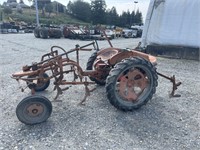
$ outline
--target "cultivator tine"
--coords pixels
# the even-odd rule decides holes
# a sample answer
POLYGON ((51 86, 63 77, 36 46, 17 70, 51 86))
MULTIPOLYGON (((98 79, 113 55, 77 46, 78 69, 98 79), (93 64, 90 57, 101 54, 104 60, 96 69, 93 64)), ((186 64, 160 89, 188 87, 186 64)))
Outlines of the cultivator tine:
POLYGON ((84 83, 85 89, 85 95, 83 99, 84 100, 80 100, 82 101, 77 105, 86 105, 84 103, 86 100, 89 95, 90 97, 90 93, 94 91, 95 90, 97 89, 95 88, 94 88, 90 90, 88 87, 89 83, 87 82, 87 78, 86 78, 84 83))
POLYGON ((58 96, 62 94, 63 94, 62 89, 58 86, 60 85, 55 85, 54 90, 57 90, 57 93, 55 98, 54 99, 55 103, 56 102, 60 101, 59 102, 62 100, 57 100, 58 96))
POLYGON ((158 76, 159 74, 160 76, 165 78, 166 79, 170 80, 171 81, 173 85, 172 90, 169 96, 172 97, 181 97, 181 95, 177 94, 175 94, 175 92, 178 88, 178 86, 179 86, 183 83, 179 82, 176 83, 175 75, 174 75, 171 77, 169 77, 158 72, 157 71, 158 76))
POLYGON ((182 96, 178 94, 175 94, 175 90, 176 90, 179 88, 177 87, 181 85, 181 82, 176 83, 175 75, 174 74, 171 78, 171 82, 173 83, 173 88, 171 93, 170 94, 171 97, 178 97, 182 96))
POLYGON ((20 92, 24 92, 25 89, 23 88, 22 87, 19 80, 20 79, 16 79, 17 82, 20 90, 22 91, 20 92))

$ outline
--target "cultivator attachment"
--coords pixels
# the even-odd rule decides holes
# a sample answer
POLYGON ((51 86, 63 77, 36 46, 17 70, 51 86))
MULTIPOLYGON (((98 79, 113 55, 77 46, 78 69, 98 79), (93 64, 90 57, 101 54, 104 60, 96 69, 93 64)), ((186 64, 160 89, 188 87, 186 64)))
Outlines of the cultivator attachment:
POLYGON ((162 77, 171 81, 173 86, 172 85, 172 90, 169 96, 172 97, 181 97, 181 95, 177 94, 175 94, 175 92, 178 88, 178 86, 179 86, 183 83, 179 82, 176 83, 176 79, 174 74, 172 77, 169 77, 165 75, 158 72, 157 73, 158 75, 162 77))
POLYGON ((25 124, 35 124, 43 122, 50 116, 52 109, 51 103, 47 98, 40 96, 34 96, 35 92, 43 91, 49 87, 50 80, 54 79, 54 91, 57 91, 54 101, 61 101, 57 98, 73 85, 83 85, 85 90, 85 95, 79 104, 83 105, 87 98, 96 88, 89 89, 89 85, 95 84, 105 85, 107 98, 114 107, 124 111, 131 111, 139 108, 144 105, 150 100, 151 100, 156 91, 158 75, 172 81, 173 87, 169 97, 180 97, 180 95, 174 93, 181 84, 181 82, 176 82, 175 76, 169 77, 156 71, 156 57, 134 50, 117 48, 114 48, 108 38, 109 46, 111 47, 99 50, 98 43, 95 41, 83 46, 75 45, 75 48, 67 51, 61 47, 57 46, 52 46, 50 52, 43 55, 40 62, 24 66, 21 72, 19 72, 12 74, 12 78, 16 79, 17 81, 21 80, 26 82, 27 87, 31 89, 32 94, 33 95, 22 100, 19 104, 16 111, 18 119, 25 124), (79 62, 79 51, 90 51, 95 48, 95 51, 88 60, 86 70, 82 68, 79 62), (71 53, 75 53, 76 57, 75 59, 69 57, 71 53), (89 46, 93 46, 93 48, 86 48, 89 46), (90 77, 91 81, 86 80, 90 77), (63 53, 59 54, 60 50, 63 53))

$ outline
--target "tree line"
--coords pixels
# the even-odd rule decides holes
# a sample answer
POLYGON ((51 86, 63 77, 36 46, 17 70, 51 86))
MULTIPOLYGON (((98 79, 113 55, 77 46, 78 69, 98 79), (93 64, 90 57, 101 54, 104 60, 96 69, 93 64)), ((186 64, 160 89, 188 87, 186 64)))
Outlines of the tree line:
MULTIPOLYGON (((125 11, 123 11, 120 15, 118 14, 116 9, 114 6, 110 9, 105 8, 107 7, 105 0, 91 0, 91 3, 86 2, 83 0, 68 1, 67 7, 59 3, 52 3, 51 0, 38 0, 38 7, 41 11, 42 9, 42 14, 45 15, 45 12, 49 13, 48 17, 53 12, 62 13, 66 13, 82 21, 90 23, 94 25, 102 24, 109 25, 113 25, 123 27, 129 27, 136 24, 138 25, 143 24, 142 14, 139 10, 130 12, 129 10, 125 11)), ((35 7, 35 0, 29 0, 30 2, 32 1, 33 2, 32 7, 35 7)), ((9 13, 9 9, 5 7, 5 13, 9 13)), ((20 0, 20 3, 23 3, 23 0, 20 0)))
POLYGON ((130 12, 129 10, 122 12, 122 14, 120 15, 118 14, 116 9, 114 6, 110 9, 106 9, 106 4, 105 0, 92 0, 91 3, 86 2, 82 0, 77 0, 73 2, 69 1, 68 5, 67 6, 67 13, 83 21, 92 23, 93 24, 101 24, 114 25, 122 27, 129 27, 136 24, 142 24, 142 14, 139 10, 139 8, 136 12, 134 11, 130 12))

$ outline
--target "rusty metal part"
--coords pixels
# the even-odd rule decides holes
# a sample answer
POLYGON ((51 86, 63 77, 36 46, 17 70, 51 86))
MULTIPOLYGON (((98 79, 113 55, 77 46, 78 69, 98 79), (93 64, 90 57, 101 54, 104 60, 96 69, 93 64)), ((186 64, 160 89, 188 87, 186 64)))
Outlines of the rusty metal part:
POLYGON ((148 85, 148 80, 145 76, 145 75, 141 73, 138 69, 133 69, 135 70, 130 70, 127 74, 120 77, 119 81, 118 91, 119 89, 119 94, 126 100, 135 102, 143 91, 148 85))
MULTIPOLYGON (((23 80, 32 85, 42 83, 40 82, 45 82, 53 78, 55 79, 54 84, 55 85, 54 90, 57 90, 57 94, 55 98, 55 101, 61 93, 64 91, 68 89, 68 87, 63 89, 60 88, 60 85, 79 85, 81 84, 85 86, 85 91, 86 93, 84 98, 81 103, 83 103, 92 90, 89 90, 88 85, 90 84, 94 84, 94 82, 92 82, 82 81, 83 76, 94 76, 98 74, 98 72, 96 71, 86 71, 84 72, 79 64, 79 51, 83 50, 84 51, 89 51, 93 49, 86 49, 87 46, 94 45, 95 42, 93 42, 88 44, 81 47, 78 45, 73 49, 66 52, 64 49, 58 46, 54 46, 51 48, 51 52, 46 54, 42 56, 41 61, 42 62, 36 63, 35 63, 29 66, 27 65, 23 67, 23 71, 19 72, 13 74, 12 77, 13 78, 19 81, 19 80, 23 80), (71 73, 69 72, 73 73, 74 77, 73 81, 67 81, 63 80, 64 74, 66 74, 71 73), (69 59, 68 54, 74 52, 76 52, 76 61, 69 59), (51 71, 52 75, 45 79, 44 79, 42 75, 47 71, 51 71), (59 50, 54 50, 56 49, 61 49, 64 53, 60 54, 59 56, 58 51, 59 50), (63 67, 68 66, 71 68, 67 69, 63 67), (27 77, 32 76, 34 77, 29 78, 27 77), (75 80, 79 79, 79 81, 75 80)), ((33 87, 31 90, 34 95, 35 91, 33 87)))
POLYGON ((112 46, 113 48, 112 42, 111 44, 110 40, 105 32, 105 30, 102 30, 103 34, 106 38, 106 39, 108 42, 111 48, 112 46))
POLYGON ((133 57, 140 57, 145 59, 153 64, 154 66, 157 65, 156 61, 156 57, 143 53, 133 50, 121 50, 121 51, 109 59, 108 61, 110 65, 114 65, 122 60, 126 58, 133 57))
POLYGON ((179 82, 176 83, 175 75, 174 75, 171 77, 169 77, 165 75, 158 72, 157 73, 157 74, 166 79, 170 80, 171 81, 173 85, 172 90, 170 94, 170 97, 181 97, 181 95, 177 94, 175 94, 175 92, 178 88, 178 86, 179 86, 183 83, 179 82))
POLYGON ((91 89, 91 90, 88 88, 89 82, 87 82, 87 78, 85 78, 84 87, 85 85, 85 94, 83 100, 78 104, 80 105, 84 105, 84 103, 86 100, 89 95, 90 97, 90 93, 93 92, 96 88, 91 89))
MULTIPOLYGON (((46 82, 54 78, 54 90, 58 91, 54 99, 56 102, 58 97, 64 91, 69 89, 70 85, 83 85, 85 89, 85 95, 83 99, 79 104, 83 104, 92 91, 96 89, 89 89, 89 84, 95 84, 95 82, 88 82, 86 77, 92 77, 98 80, 105 80, 113 66, 117 63, 121 61, 125 58, 134 57, 140 57, 145 59, 150 62, 154 65, 156 65, 156 57, 143 53, 134 50, 130 50, 115 48, 112 45, 105 33, 105 35, 110 45, 110 47, 97 52, 97 58, 94 64, 94 70, 83 70, 79 63, 79 51, 91 51, 92 49, 86 47, 91 46, 95 47, 95 43, 98 48, 98 43, 92 42, 83 46, 76 45, 74 49, 67 51, 61 47, 57 46, 52 46, 50 52, 43 55, 39 63, 34 63, 31 65, 27 65, 23 67, 21 72, 14 73, 11 77, 17 80, 21 80, 25 81, 29 84, 39 84, 42 82, 46 82), (73 81, 64 80, 64 75, 72 73, 73 77, 73 81), (76 60, 71 60, 68 55, 71 53, 76 53, 76 60), (49 77, 44 79, 42 75, 46 72, 50 72, 51 74, 49 77), (61 88, 62 85, 68 85, 65 88, 61 88), (28 76, 36 76, 32 78, 28 78, 28 76), (61 55, 58 51, 62 51, 61 55)), ((148 86, 149 82, 146 76, 137 69, 133 69, 135 70, 130 70, 127 74, 120 77, 118 86, 119 94, 126 100, 135 102, 143 91, 148 86)), ((166 76, 157 72, 157 74, 169 80, 173 83, 173 89, 170 95, 173 97, 176 96, 175 91, 181 82, 176 83, 175 76, 171 77, 166 76)), ((32 94, 36 93, 35 92, 34 88, 32 88, 32 94)))
POLYGON ((44 106, 40 103, 33 103, 31 104, 27 107, 26 112, 27 114, 34 117, 39 115, 43 113, 44 109, 44 106))
POLYGON ((115 48, 111 47, 112 48, 107 48, 103 50, 98 52, 98 54, 97 58, 102 60, 103 61, 107 60, 111 58, 115 55, 119 53, 120 49, 115 48))

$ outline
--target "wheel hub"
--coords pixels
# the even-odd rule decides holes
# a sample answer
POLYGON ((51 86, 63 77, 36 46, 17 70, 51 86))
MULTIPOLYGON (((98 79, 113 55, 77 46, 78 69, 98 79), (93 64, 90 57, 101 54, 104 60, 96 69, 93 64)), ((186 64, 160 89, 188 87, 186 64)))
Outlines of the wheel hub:
POLYGON ((140 95, 147 86, 148 84, 148 80, 143 73, 142 73, 137 69, 133 69, 135 70, 131 70, 126 74, 121 77, 120 78, 119 88, 119 92, 120 96, 121 96, 128 101, 136 101, 140 95))
POLYGON ((28 115, 33 116, 37 116, 41 114, 44 110, 43 106, 39 103, 35 103, 33 104, 32 104, 27 107, 27 111, 28 115))

